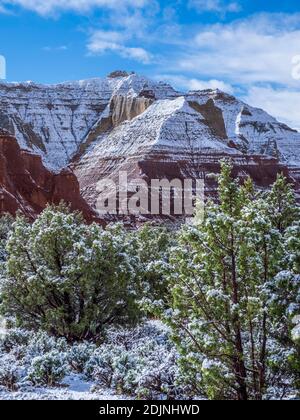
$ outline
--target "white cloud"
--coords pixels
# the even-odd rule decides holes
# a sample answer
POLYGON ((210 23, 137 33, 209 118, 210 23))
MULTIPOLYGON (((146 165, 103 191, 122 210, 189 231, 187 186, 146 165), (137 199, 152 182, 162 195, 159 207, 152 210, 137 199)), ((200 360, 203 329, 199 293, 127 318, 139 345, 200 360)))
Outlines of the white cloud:
POLYGON ((189 6, 195 9, 199 12, 210 12, 225 13, 229 12, 233 13, 238 12, 241 10, 241 5, 237 2, 228 1, 220 0, 190 0, 189 2, 189 6))
POLYGON ((105 31, 99 30, 93 33, 88 44, 88 49, 91 53, 98 54, 102 54, 111 51, 115 52, 124 58, 128 58, 147 64, 151 61, 151 54, 146 51, 145 49, 137 47, 130 47, 125 45, 126 41, 131 36, 125 33, 113 31, 105 31))
POLYGON ((0 3, 0 14, 8 14, 8 10, 4 7, 5 6, 0 3))
POLYGON ((174 86, 180 90, 190 90, 192 91, 210 89, 219 89, 223 91, 231 94, 234 92, 234 88, 231 85, 219 80, 212 79, 207 81, 194 78, 190 78, 180 75, 160 75, 155 78, 158 80, 162 80, 166 81, 174 86))
POLYGON ((299 90, 281 89, 276 89, 271 86, 266 86, 264 87, 251 87, 247 95, 242 99, 246 102, 253 106, 260 107, 265 110, 280 121, 284 122, 291 127, 300 131, 300 86, 299 90))
MULTIPOLYGON (((10 6, 19 6, 35 12, 45 17, 55 15, 68 10, 83 14, 101 8, 106 9, 105 18, 93 23, 94 27, 89 29, 88 51, 93 54, 103 54, 109 52, 146 64, 154 63, 154 56, 148 51, 159 51, 155 59, 168 75, 161 77, 180 89, 189 90, 217 88, 232 94, 238 85, 246 92, 243 99, 255 106, 260 106, 279 119, 296 128, 300 128, 300 87, 298 62, 292 63, 292 58, 300 55, 300 13, 290 14, 271 14, 263 13, 228 23, 209 25, 181 25, 176 17, 177 4, 183 4, 182 0, 172 1, 164 8, 159 8, 158 0, 0 0, 0 12, 12 10, 10 6)), ((221 14, 239 12, 241 0, 190 0, 185 3, 199 12, 209 12, 221 14)))
POLYGON ((291 58, 300 53, 300 16, 274 15, 258 15, 250 19, 240 20, 230 24, 206 26, 191 40, 186 43, 186 51, 179 56, 175 66, 183 71, 198 71, 200 75, 224 79, 232 83, 254 83, 261 82, 280 83, 290 85, 295 85, 295 81, 291 76, 292 69, 291 58))
MULTIPOLYGON (((139 45, 142 37, 147 29, 148 19, 157 8, 157 4, 156 0, 46 0, 0 0, 0 7, 19 6, 37 13, 43 16, 56 16, 59 12, 74 11, 83 14, 98 8, 106 9, 108 12, 105 18, 105 22, 98 21, 99 26, 103 23, 105 27, 110 27, 113 29, 108 31, 100 30, 91 30, 91 34, 87 47, 89 52, 96 54, 102 54, 106 52, 112 51, 124 58, 129 58, 147 65, 152 60, 152 55, 139 45), (133 38, 135 41, 131 42, 133 38)), ((51 52, 56 48, 47 47, 44 49, 51 52)))
POLYGON ((43 51, 50 52, 67 51, 68 49, 69 48, 65 45, 60 45, 62 46, 46 46, 42 49, 45 50, 43 51))
POLYGON ((35 12, 41 15, 47 15, 69 10, 72 10, 78 12, 87 12, 93 8, 99 8, 104 7, 109 9, 129 7, 135 7, 137 8, 144 7, 148 0, 76 0, 0 0, 0 7, 4 8, 8 6, 20 6, 27 9, 35 12))

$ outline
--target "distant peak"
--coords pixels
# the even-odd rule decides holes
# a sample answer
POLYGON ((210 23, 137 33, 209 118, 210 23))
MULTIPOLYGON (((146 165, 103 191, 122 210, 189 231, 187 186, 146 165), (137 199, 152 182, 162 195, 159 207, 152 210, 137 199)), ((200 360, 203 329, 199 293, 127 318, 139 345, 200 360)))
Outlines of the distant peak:
POLYGON ((122 78, 129 77, 131 75, 135 74, 135 72, 129 72, 118 70, 116 71, 115 71, 109 74, 107 77, 110 78, 114 79, 115 78, 122 78))

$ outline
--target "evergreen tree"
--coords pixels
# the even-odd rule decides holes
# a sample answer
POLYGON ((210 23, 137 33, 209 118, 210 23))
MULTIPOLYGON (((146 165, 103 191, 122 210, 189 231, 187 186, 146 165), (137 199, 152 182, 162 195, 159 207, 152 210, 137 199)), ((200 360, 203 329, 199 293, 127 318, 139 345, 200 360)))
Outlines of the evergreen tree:
POLYGON ((139 292, 140 298, 144 301, 147 299, 155 300, 165 296, 168 292, 168 283, 165 278, 164 274, 168 265, 170 249, 174 243, 171 238, 171 235, 166 228, 163 227, 151 226, 151 224, 145 224, 145 225, 135 232, 134 232, 133 236, 135 244, 135 251, 137 259, 136 273, 139 280, 139 292))
POLYGON ((6 277, 2 283, 2 314, 16 316, 19 325, 27 327, 41 328, 52 334, 65 337, 69 340, 97 338, 102 334, 105 326, 115 322, 119 323, 133 321, 137 315, 135 303, 135 277, 134 266, 131 262, 130 245, 127 234, 120 224, 104 229, 94 224, 90 226, 83 223, 80 215, 71 212, 66 208, 48 207, 33 224, 29 224, 23 217, 18 217, 14 225, 7 247, 8 258, 6 266, 6 277))
MULTIPOLYGON (((172 252, 169 279, 172 286, 172 297, 169 310, 165 311, 164 317, 173 330, 174 338, 181 353, 181 362, 189 383, 194 385, 196 392, 202 392, 204 396, 213 399, 261 399, 267 396, 270 383, 270 361, 273 356, 272 347, 274 321, 269 311, 268 301, 270 296, 268 286, 280 270, 285 255, 282 237, 285 226, 292 224, 292 218, 284 223, 274 211, 270 214, 269 207, 271 202, 276 206, 280 200, 277 196, 276 190, 282 182, 280 178, 270 195, 266 198, 255 192, 252 183, 248 180, 244 187, 239 187, 238 182, 231 178, 231 167, 227 162, 223 162, 221 175, 219 181, 219 204, 209 203, 206 208, 204 224, 183 228, 179 238, 179 246, 172 252)), ((162 303, 157 301, 157 308, 163 308, 162 303)), ((286 215, 291 210, 286 208, 286 215)))
POLYGON ((0 263, 4 262, 6 258, 6 244, 10 233, 12 229, 12 225, 14 221, 14 219, 11 215, 7 214, 5 214, 0 217, 0 263))
POLYGON ((288 228, 285 233, 284 240, 285 257, 282 265, 282 269, 273 280, 268 283, 269 309, 272 315, 273 321, 272 337, 274 338, 274 350, 271 362, 272 371, 271 378, 275 386, 281 389, 284 396, 292 383, 295 390, 300 394, 300 353, 299 326, 297 330, 297 321, 299 324, 300 304, 300 224, 298 220, 294 225, 288 228))
POLYGON ((274 227, 276 228, 282 233, 297 220, 299 220, 300 215, 299 208, 296 203, 295 195, 292 186, 282 174, 279 174, 276 181, 273 186, 271 191, 267 194, 266 198, 267 206, 267 214, 272 222, 274 227))

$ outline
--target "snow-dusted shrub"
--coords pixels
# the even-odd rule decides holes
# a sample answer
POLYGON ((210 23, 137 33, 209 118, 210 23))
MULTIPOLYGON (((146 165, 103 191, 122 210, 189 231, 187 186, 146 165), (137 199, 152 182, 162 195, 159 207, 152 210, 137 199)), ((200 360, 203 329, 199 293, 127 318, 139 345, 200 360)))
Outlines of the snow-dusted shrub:
POLYGON ((180 380, 180 374, 177 362, 178 355, 175 349, 171 349, 168 347, 160 345, 161 346, 154 347, 153 351, 149 352, 147 356, 144 360, 143 367, 138 374, 137 378, 138 380, 137 387, 135 391, 136 395, 140 398, 153 400, 154 399, 166 399, 171 400, 188 398, 186 392, 178 383, 180 380))
POLYGON ((106 327, 115 323, 130 323, 136 321, 139 315, 136 303, 136 259, 131 237, 121 225, 108 226, 104 231, 98 224, 86 225, 78 214, 71 212, 62 205, 58 207, 49 207, 31 224, 21 217, 16 218, 7 246, 7 258, 5 278, 2 282, 2 311, 6 314, 15 316, 19 325, 28 328, 44 330, 52 335, 65 338, 70 342, 101 338, 106 327))
POLYGON ((161 322, 157 321, 150 321, 133 328, 111 327, 106 332, 105 339, 105 343, 113 345, 122 346, 127 350, 131 349, 141 342, 143 340, 148 340, 150 337, 155 343, 166 344, 169 342, 168 335, 168 328, 164 326, 161 322))
POLYGON ((121 351, 115 359, 113 364, 114 372, 112 379, 112 387, 116 390, 121 393, 131 394, 135 395, 135 390, 137 386, 138 374, 141 367, 141 363, 143 363, 143 360, 139 359, 138 354, 133 351, 121 351))
POLYGON ((21 378, 21 369, 17 361, 13 356, 7 355, 1 355, 0 372, 0 386, 2 386, 6 388, 10 391, 15 391, 18 387, 17 385, 21 378))
POLYGON ((75 344, 71 347, 67 354, 67 358, 68 362, 72 369, 79 373, 81 373, 85 370, 87 362, 90 360, 92 355, 96 349, 96 346, 92 344, 88 343, 81 343, 79 344, 75 344))
POLYGON ((32 336, 32 332, 19 328, 14 328, 12 329, 8 329, 5 335, 1 341, 0 339, 0 343, 1 349, 5 351, 5 352, 9 352, 14 349, 18 346, 26 346, 32 336))
POLYGON ((38 332, 33 334, 27 345, 25 349, 25 353, 23 356, 23 360, 26 365, 30 365, 35 358, 52 352, 56 352, 64 354, 68 350, 67 341, 63 338, 56 339, 50 336, 46 333, 42 331, 38 332))
POLYGON ((94 353, 86 365, 85 374, 90 378, 96 381, 99 386, 112 388, 121 393, 125 393, 139 398, 158 399, 165 399, 186 398, 184 391, 177 383, 179 379, 179 370, 177 366, 177 354, 174 347, 169 340, 167 330, 161 328, 159 324, 148 323, 144 326, 132 329, 109 329, 105 344, 101 345, 94 353))
POLYGON ((35 385, 42 385, 53 386, 59 383, 66 375, 68 370, 67 369, 66 356, 58 351, 55 350, 50 352, 34 358, 28 371, 28 379, 35 385))
POLYGON ((40 331, 34 334, 33 334, 31 339, 29 340, 27 348, 27 353, 29 357, 33 358, 33 357, 48 353, 54 350, 60 351, 61 352, 65 352, 67 348, 67 343, 64 338, 56 339, 53 337, 42 331, 40 331))
POLYGON ((115 360, 118 356, 121 349, 116 346, 108 345, 103 345, 95 351, 89 360, 86 364, 84 372, 87 377, 91 379, 96 380, 99 385, 105 387, 111 387, 113 381, 115 360))
POLYGON ((150 224, 146 224, 134 233, 135 243, 135 251, 138 258, 138 263, 136 269, 139 281, 139 294, 141 299, 147 298, 158 299, 167 293, 168 289, 168 284, 164 275, 166 267, 168 263, 170 249, 174 243, 174 235, 172 235, 168 232, 167 228, 154 226, 150 224))

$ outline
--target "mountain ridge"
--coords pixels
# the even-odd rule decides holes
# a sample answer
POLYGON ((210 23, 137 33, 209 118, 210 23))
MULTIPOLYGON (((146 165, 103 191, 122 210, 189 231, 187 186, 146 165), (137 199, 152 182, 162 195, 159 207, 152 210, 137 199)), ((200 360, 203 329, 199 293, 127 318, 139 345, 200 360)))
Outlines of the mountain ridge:
POLYGON ((296 184, 299 180, 300 168, 300 134, 259 108, 253 107, 218 89, 213 90, 191 91, 186 93, 178 92, 166 83, 153 81, 137 74, 117 71, 103 79, 99 78, 49 85, 30 83, 0 83, 0 126, 16 137, 21 148, 39 155, 49 170, 58 172, 66 166, 71 166, 78 179, 83 197, 95 208, 97 182, 105 177, 117 178, 116 173, 127 170, 129 174, 145 180, 157 175, 168 178, 176 174, 179 178, 205 176, 209 168, 218 171, 218 163, 221 158, 231 158, 241 177, 244 173, 253 174, 255 166, 262 180, 256 179, 257 183, 264 186, 273 181, 275 173, 283 169, 291 174, 296 184))

